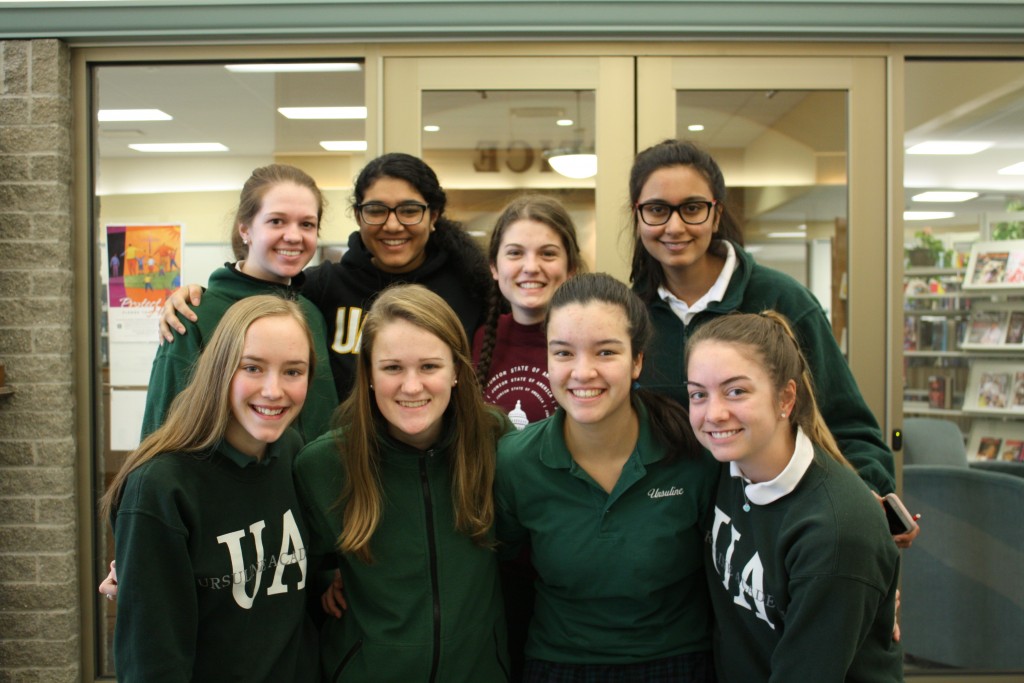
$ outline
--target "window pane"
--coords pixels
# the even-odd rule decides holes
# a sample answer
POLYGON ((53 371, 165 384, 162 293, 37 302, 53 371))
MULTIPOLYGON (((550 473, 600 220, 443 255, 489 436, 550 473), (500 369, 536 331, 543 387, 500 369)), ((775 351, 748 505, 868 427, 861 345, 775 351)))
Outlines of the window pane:
POLYGON ((728 191, 728 204, 743 231, 747 249, 759 263, 790 274, 813 292, 830 317, 835 335, 845 352, 845 275, 847 267, 847 99, 845 91, 726 90, 722 91, 681 90, 677 92, 677 137, 698 143, 712 154, 722 169, 728 191))
POLYGON ((904 500, 913 512, 923 514, 921 534, 903 560, 902 622, 908 673, 959 673, 978 670, 1024 671, 1024 650, 1005 635, 1024 623, 1024 589, 1018 559, 1024 542, 1020 521, 1024 508, 1024 371, 1024 270, 1015 276, 1016 264, 1024 262, 1024 242, 1003 242, 1024 239, 1024 61, 964 60, 910 60, 905 65, 903 353, 904 500), (972 245, 997 241, 981 250, 993 257, 969 270, 972 245), (948 143, 981 143, 972 150, 952 149, 948 143))
POLYGON ((484 248, 502 207, 514 197, 525 192, 538 192, 553 196, 565 205, 574 221, 584 258, 591 265, 594 261, 594 177, 575 178, 562 175, 553 168, 547 157, 562 152, 593 154, 595 136, 594 91, 572 91, 474 90, 470 91, 425 91, 422 96, 423 158, 436 171, 449 198, 449 213, 468 227, 484 248))
MULTIPOLYGON (((297 165, 315 178, 329 203, 321 227, 321 245, 341 245, 355 225, 345 211, 352 179, 365 162, 365 122, 363 70, 358 62, 334 63, 341 71, 234 71, 221 64, 161 64, 95 67, 92 72, 96 100, 95 125, 97 221, 93 228, 101 266, 97 283, 102 366, 96 374, 104 407, 96 431, 102 450, 96 465, 95 491, 98 500, 126 455, 137 446, 151 362, 157 346, 156 322, 145 312, 181 283, 205 283, 212 270, 234 259, 229 242, 239 190, 254 168, 276 162, 297 165), (218 143, 224 149, 212 152, 149 152, 133 146, 171 143, 218 143), (317 118, 288 118, 280 110, 299 107, 333 107, 343 111, 306 113, 317 118), (330 151, 321 143, 342 141, 357 151, 330 151), (355 118, 321 118, 342 115, 355 118)), ((112 642, 115 603, 97 598, 98 670, 105 675, 113 675, 112 642)), ((114 548, 106 521, 97 527, 95 556, 97 577, 105 576, 114 548)))

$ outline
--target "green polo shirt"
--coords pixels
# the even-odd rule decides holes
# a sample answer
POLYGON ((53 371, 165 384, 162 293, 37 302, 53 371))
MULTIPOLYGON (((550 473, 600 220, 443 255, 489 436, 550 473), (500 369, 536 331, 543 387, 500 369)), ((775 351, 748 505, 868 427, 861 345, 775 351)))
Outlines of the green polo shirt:
POLYGON ((536 604, 526 647, 526 657, 556 662, 628 664, 710 649, 710 604, 704 576, 703 543, 699 528, 709 507, 719 468, 707 454, 678 453, 671 461, 652 433, 646 411, 641 406, 639 439, 612 492, 607 493, 573 461, 563 438, 565 412, 560 409, 552 417, 505 436, 499 444, 496 484, 497 532, 505 557, 514 557, 522 543, 530 543, 532 560, 538 573, 536 604))

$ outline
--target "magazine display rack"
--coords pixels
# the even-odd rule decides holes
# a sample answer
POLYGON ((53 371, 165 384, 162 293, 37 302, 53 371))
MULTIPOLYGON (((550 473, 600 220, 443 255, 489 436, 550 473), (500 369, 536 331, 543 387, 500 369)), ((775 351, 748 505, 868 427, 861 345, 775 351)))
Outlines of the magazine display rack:
POLYGON ((905 273, 904 294, 904 414, 927 415, 952 419, 961 426, 971 459, 1021 460, 1019 444, 1024 443, 1024 240, 974 243, 965 268, 908 268, 905 273))

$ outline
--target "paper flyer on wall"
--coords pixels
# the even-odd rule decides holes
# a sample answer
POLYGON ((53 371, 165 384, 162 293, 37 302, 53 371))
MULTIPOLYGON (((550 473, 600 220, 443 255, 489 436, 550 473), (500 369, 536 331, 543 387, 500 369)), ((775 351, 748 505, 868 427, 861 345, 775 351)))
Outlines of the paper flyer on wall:
POLYGON ((182 238, 183 228, 180 224, 150 225, 121 225, 106 225, 108 268, 109 335, 112 342, 155 341, 158 314, 167 296, 181 285, 182 238))

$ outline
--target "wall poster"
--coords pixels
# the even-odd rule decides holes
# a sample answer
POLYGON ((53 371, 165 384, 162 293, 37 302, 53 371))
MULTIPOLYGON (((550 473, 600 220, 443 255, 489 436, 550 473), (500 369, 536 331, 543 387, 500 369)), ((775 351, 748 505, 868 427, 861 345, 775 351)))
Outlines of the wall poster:
POLYGON ((169 224, 165 225, 106 225, 108 269, 108 328, 111 342, 156 342, 157 317, 166 297, 181 285, 182 237, 182 225, 169 224))

